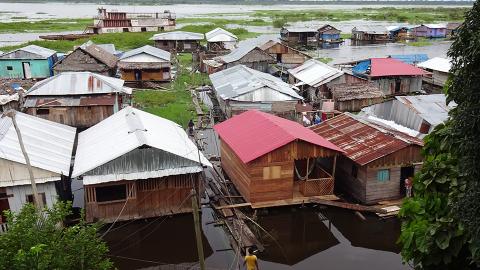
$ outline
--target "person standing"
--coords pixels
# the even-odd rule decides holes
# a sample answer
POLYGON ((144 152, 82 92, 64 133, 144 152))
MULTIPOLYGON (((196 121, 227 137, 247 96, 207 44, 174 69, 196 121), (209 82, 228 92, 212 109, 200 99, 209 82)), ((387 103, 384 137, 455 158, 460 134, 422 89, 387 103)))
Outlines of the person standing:
POLYGON ((246 256, 245 256, 243 265, 245 266, 246 264, 246 269, 249 270, 259 270, 257 259, 257 258, 253 253, 253 251, 251 247, 248 247, 246 251, 246 256))
POLYGON ((411 179, 410 178, 406 178, 405 181, 406 195, 409 199, 412 195, 412 188, 413 184, 411 179))
POLYGON ((193 135, 194 127, 194 123, 192 119, 191 118, 188 124, 188 130, 189 136, 193 136, 194 134, 193 135))

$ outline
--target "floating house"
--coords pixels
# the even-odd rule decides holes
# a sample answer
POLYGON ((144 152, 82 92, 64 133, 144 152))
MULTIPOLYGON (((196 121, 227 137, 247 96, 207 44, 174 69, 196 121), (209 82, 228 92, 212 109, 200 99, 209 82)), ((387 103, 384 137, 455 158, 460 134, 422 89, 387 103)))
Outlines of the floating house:
MULTIPOLYGON (((450 22, 452 23, 448 23, 446 27, 446 36, 451 38, 452 37, 457 33, 458 29, 461 25, 461 23, 457 22, 450 22)), ((1 52, 0 54, 1 56, 1 52)))
POLYGON ((205 34, 205 35, 207 42, 207 50, 210 52, 223 51, 228 50, 232 50, 235 48, 238 41, 238 37, 233 34, 232 33, 221 28, 217 28, 215 29, 210 31, 205 34))
POLYGON ((374 83, 370 83, 356 83, 350 84, 344 83, 340 84, 336 84, 329 87, 334 103, 334 108, 339 111, 346 112, 355 112, 359 111, 363 108, 372 105, 383 102, 385 95, 374 83))
POLYGON ((338 158, 336 165, 336 178, 335 188, 345 193, 364 204, 372 204, 384 200, 399 199, 405 195, 404 180, 414 175, 421 167, 423 159, 421 153, 423 145, 422 140, 358 116, 349 113, 345 113, 311 127, 314 132, 341 148, 345 153, 338 158))
POLYGON ((253 109, 269 112, 280 115, 289 116, 294 115, 295 111, 295 105, 303 98, 297 94, 297 88, 284 82, 279 78, 273 76, 247 67, 243 65, 238 65, 210 75, 213 88, 221 109, 228 118, 248 110, 253 109))
POLYGON ((302 46, 306 46, 312 44, 316 44, 317 42, 318 30, 316 29, 305 27, 283 27, 280 31, 280 39, 290 45, 294 46, 298 45, 302 46))
POLYGON ((55 51, 35 45, 28 45, 28 46, 11 51, 0 55, 0 78, 11 78, 28 79, 32 78, 41 79, 49 77, 53 75, 52 67, 57 62, 57 54, 55 51))
POLYGON ((391 40, 389 32, 387 28, 383 26, 365 25, 361 26, 355 27, 352 30, 352 34, 351 38, 353 41, 357 41, 378 42, 384 42, 389 41, 391 40))
POLYGON ((80 46, 71 53, 67 55, 53 66, 53 70, 55 74, 63 72, 71 72, 86 71, 112 77, 116 75, 118 58, 114 55, 98 45, 92 44, 87 46, 80 46))
POLYGON ((328 85, 332 85, 336 83, 345 83, 343 76, 344 72, 319 61, 314 59, 310 59, 303 64, 293 69, 288 70, 289 76, 289 83, 293 84, 299 88, 303 96, 306 100, 314 103, 318 103, 323 99, 329 98, 329 94, 328 85))
POLYGON ((202 189, 200 179, 205 166, 212 166, 190 139, 181 126, 169 120, 130 107, 126 107, 103 121, 79 134, 74 167, 72 176, 83 180, 85 199, 86 219, 89 223, 98 220, 109 222, 145 218, 189 212, 193 211, 189 200, 190 190, 195 189, 199 195, 202 189))
POLYGON ((412 30, 413 34, 417 37, 434 38, 445 38, 447 34, 447 26, 444 24, 421 24, 423 25, 416 26, 412 28, 412 30))
POLYGON ((93 25, 87 26, 88 32, 96 34, 126 32, 144 32, 171 31, 175 29, 176 21, 176 15, 170 11, 166 10, 163 12, 140 13, 119 11, 108 11, 104 8, 99 8, 97 16, 94 19, 93 25))
POLYGON ((427 135, 438 125, 444 122, 448 119, 448 112, 457 105, 453 102, 447 105, 445 94, 433 94, 431 95, 405 96, 398 96, 391 100, 362 109, 362 113, 382 119, 395 122, 397 124, 427 135))
POLYGON ((412 32, 410 27, 406 26, 390 26, 392 27, 387 27, 387 31, 388 29, 390 39, 397 41, 408 40, 416 39, 412 32))
POLYGON ((204 40, 204 34, 191 32, 178 31, 156 34, 149 40, 154 40, 155 46, 160 49, 167 51, 182 52, 195 52, 200 49, 200 41, 204 40))
POLYGON ((293 68, 302 64, 306 61, 311 58, 311 57, 306 54, 302 52, 277 41, 269 40, 269 41, 258 47, 276 59, 277 64, 281 64, 281 67, 287 68, 293 68))
POLYGON ((431 59, 430 59, 420 63, 417 66, 428 72, 423 78, 423 82, 438 87, 438 91, 442 90, 449 76, 451 67, 452 65, 450 60, 445 58, 436 57, 431 59))
POLYGON ((203 62, 206 66, 207 73, 211 74, 221 70, 227 69, 239 65, 243 65, 250 68, 263 72, 268 72, 269 68, 269 65, 276 63, 276 60, 270 55, 258 47, 254 46, 245 45, 237 48, 233 50, 228 54, 216 57, 210 60, 204 60, 203 62))
POLYGON ((402 55, 390 55, 387 57, 392 58, 398 60, 407 64, 416 65, 419 63, 423 62, 428 60, 429 58, 427 54, 406 54, 402 55))
POLYGON ((336 28, 328 24, 323 26, 318 29, 318 41, 321 42, 334 43, 341 42, 342 40, 340 36, 341 32, 341 31, 336 28))
MULTIPOLYGON (((37 189, 44 206, 51 207, 59 200, 71 199, 70 181, 69 179, 72 154, 76 133, 76 129, 71 127, 42 119, 19 112, 15 112, 15 117, 27 155, 28 155, 37 189)), ((8 210, 18 213, 26 203, 35 203, 28 168, 20 146, 16 130, 10 116, 2 115, 0 121, 0 225, 4 220, 3 211, 8 210)))
POLYGON ((124 81, 119 79, 109 77, 89 72, 64 72, 37 83, 25 93, 25 101, 23 105, 24 110, 29 114, 52 121, 72 126, 83 129, 94 125, 108 117, 130 102, 131 88, 124 87, 124 81))
POLYGON ((426 73, 421 69, 392 58, 371 58, 371 59, 359 61, 352 69, 353 74, 356 76, 367 79, 375 83, 383 92, 387 96, 405 94, 419 92, 422 90, 422 76, 426 73))
POLYGON ((214 126, 214 130, 219 134, 220 142, 222 167, 246 201, 253 204, 283 200, 287 201, 301 200, 311 196, 333 195, 334 179, 334 171, 325 171, 319 164, 316 159, 324 159, 335 160, 337 155, 342 153, 341 149, 298 123, 263 112, 252 110, 233 117, 214 126))
POLYGON ((167 82, 172 79, 171 64, 171 56, 170 52, 147 45, 145 46, 126 52, 122 56, 118 62, 118 66, 121 78, 127 82, 132 82, 139 83, 148 81, 161 82, 167 82))

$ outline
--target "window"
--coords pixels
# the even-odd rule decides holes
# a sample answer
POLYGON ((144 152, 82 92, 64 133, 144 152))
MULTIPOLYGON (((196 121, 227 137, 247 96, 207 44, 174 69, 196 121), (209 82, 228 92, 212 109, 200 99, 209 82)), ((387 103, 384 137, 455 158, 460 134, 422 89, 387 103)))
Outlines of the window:
POLYGON ((13 66, 7 66, 7 68, 6 66, 7 70, 11 71, 12 69, 13 71, 13 66))
POLYGON ((390 180, 390 170, 388 169, 377 170, 377 180, 380 182, 386 182, 390 180))
MULTIPOLYGON (((28 194, 30 195, 26 195, 26 202, 29 203, 35 204, 35 200, 33 194, 28 194)), ((43 202, 43 205, 46 206, 46 200, 45 193, 40 193, 38 194, 43 202)))
POLYGON ((168 42, 167 41, 163 41, 163 46, 168 46, 168 42))
POLYGON ((146 32, 147 31, 146 27, 141 27, 141 32, 146 32))
POLYGON ((263 179, 265 180, 272 179, 276 179, 281 178, 281 166, 271 166, 269 167, 264 167, 263 170, 263 179))
POLYGON ((358 174, 358 167, 354 164, 353 163, 352 168, 351 174, 353 178, 357 178, 358 174))
POLYGON ((127 196, 127 189, 125 184, 121 184, 123 185, 116 185, 97 187, 95 188, 96 196, 96 201, 99 202, 104 202, 115 201, 126 200, 127 196))
POLYGON ((39 115, 48 115, 49 113, 49 109, 36 109, 36 114, 39 115))

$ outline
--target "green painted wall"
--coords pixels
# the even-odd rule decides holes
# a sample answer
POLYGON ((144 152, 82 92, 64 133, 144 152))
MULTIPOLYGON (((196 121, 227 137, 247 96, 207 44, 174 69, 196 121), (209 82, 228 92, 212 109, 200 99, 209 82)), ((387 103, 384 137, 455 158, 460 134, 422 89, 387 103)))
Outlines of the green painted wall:
POLYGON ((0 78, 24 78, 22 62, 30 62, 30 67, 32 78, 45 78, 50 77, 51 73, 50 68, 51 68, 50 59, 35 60, 7 59, 0 59, 0 78), (8 66, 12 66, 12 70, 8 70, 8 66))

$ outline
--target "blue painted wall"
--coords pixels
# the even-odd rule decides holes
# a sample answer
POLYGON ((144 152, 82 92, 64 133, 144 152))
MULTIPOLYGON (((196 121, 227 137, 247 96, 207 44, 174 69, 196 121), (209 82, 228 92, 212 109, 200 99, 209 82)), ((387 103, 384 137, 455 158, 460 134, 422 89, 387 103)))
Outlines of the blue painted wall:
POLYGON ((336 40, 340 39, 340 34, 321 34, 321 39, 326 40, 336 40))
POLYGON ((52 76, 53 72, 52 68, 54 64, 54 59, 55 58, 51 57, 47 59, 34 60, 20 59, 0 59, 0 78, 25 78, 25 75, 23 71, 23 67, 22 63, 26 62, 30 63, 30 67, 32 78, 46 78, 52 76), (7 69, 11 66, 11 70, 7 69))

